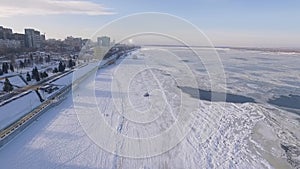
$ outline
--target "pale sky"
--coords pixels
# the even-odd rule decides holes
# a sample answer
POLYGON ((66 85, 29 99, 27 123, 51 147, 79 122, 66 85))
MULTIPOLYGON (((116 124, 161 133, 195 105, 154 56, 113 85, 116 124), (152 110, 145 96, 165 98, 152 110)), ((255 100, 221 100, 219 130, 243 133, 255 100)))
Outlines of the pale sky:
POLYGON ((70 36, 89 38, 94 33, 103 25, 121 17, 135 13, 142 12, 160 12, 172 14, 185 19, 192 23, 202 30, 216 46, 235 46, 278 47, 299 47, 300 41, 300 1, 292 0, 211 0, 192 0, 188 1, 176 0, 132 0, 128 1, 118 0, 58 0, 0 0, 0 25, 7 27, 12 28, 14 32, 24 32, 24 28, 28 27, 37 29, 45 33, 47 38, 63 38, 70 36))

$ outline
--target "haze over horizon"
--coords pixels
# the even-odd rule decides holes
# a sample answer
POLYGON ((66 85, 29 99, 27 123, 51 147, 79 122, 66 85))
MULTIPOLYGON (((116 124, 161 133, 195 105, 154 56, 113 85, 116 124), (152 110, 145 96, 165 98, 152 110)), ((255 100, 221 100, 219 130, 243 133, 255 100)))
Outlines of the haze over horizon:
MULTIPOLYGON (((2 26, 12 28, 14 32, 24 32, 24 28, 35 28, 46 34, 46 38, 52 38, 63 39, 68 36, 89 38, 100 28, 104 25, 118 18, 140 12, 158 12, 167 13, 185 19, 195 25, 206 34, 215 46, 263 47, 276 47, 297 48, 300 41, 300 23, 296 21, 300 19, 299 2, 289 0, 287 1, 260 1, 256 0, 250 1, 243 1, 223 0, 219 1, 213 0, 194 0, 187 2, 177 0, 160 2, 161 1, 143 1, 135 0, 127 2, 112 0, 31 0, 24 1, 18 0, 15 1, 5 0, 0 1, 0 22, 2 26)), ((111 37, 116 40, 119 37, 111 37)))

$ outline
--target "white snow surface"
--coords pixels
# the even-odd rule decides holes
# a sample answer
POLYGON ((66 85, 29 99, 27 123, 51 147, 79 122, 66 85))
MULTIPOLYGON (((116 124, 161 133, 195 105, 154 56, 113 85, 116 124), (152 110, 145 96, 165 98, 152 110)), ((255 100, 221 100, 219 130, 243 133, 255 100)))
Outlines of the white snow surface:
MULTIPOLYGON (((26 84, 17 74, 16 76, 10 77, 8 79, 12 85, 16 85, 13 87, 16 88, 15 86, 22 87, 26 86, 26 84)), ((0 81, 2 82, 6 81, 4 80, 4 79, 0 81)), ((2 88, 1 89, 2 91, 2 88)))
MULTIPOLYGON (((120 100, 123 105, 124 94, 114 88, 113 83, 117 69, 135 65, 141 65, 149 55, 144 53, 133 60, 130 56, 118 61, 117 65, 112 65, 98 71, 95 77, 91 76, 77 87, 69 97, 59 105, 54 107, 42 116, 8 144, 0 149, 0 160, 1 168, 9 168, 13 169, 26 168, 36 169, 45 168, 79 169, 114 168, 138 169, 163 168, 177 169, 187 168, 191 169, 208 168, 254 168, 293 168, 288 162, 284 150, 280 148, 280 144, 299 146, 297 131, 300 126, 294 115, 276 108, 255 103, 215 103, 199 100, 199 108, 193 114, 194 123, 184 139, 172 149, 157 156, 139 159, 122 157, 106 151, 97 145, 87 134, 79 121, 75 110, 72 96, 86 98, 78 105, 86 108, 94 106, 92 102, 96 99, 100 113, 111 127, 113 129, 121 134, 129 137, 142 138, 154 136, 170 128, 178 116, 178 104, 180 104, 180 92, 175 81, 166 72, 157 70, 144 70, 139 72, 130 82, 127 94, 132 106, 141 111, 151 109, 151 100, 143 96, 148 91, 153 98, 155 89, 160 88, 163 92, 168 106, 162 112, 159 117, 152 122, 143 125, 135 123, 121 115, 117 106, 120 100), (84 96, 86 90, 95 90, 95 98, 88 96, 84 96), (213 131, 208 137, 202 140, 209 127, 213 131), (90 84, 95 82, 95 89, 92 89, 90 84), (159 82, 155 81, 155 77, 159 82)), ((97 118, 91 118, 91 126, 99 122, 97 118)), ((120 148, 125 141, 119 140, 115 146, 120 148)), ((126 103, 122 110, 127 110, 126 103)), ((173 70, 169 67, 168 72, 173 70)))
POLYGON ((0 130, 5 128, 6 127, 7 127, 14 122, 29 112, 34 108, 41 104, 41 103, 37 95, 34 91, 29 91, 29 94, 28 94, 17 99, 12 101, 5 105, 0 107, 0 130))

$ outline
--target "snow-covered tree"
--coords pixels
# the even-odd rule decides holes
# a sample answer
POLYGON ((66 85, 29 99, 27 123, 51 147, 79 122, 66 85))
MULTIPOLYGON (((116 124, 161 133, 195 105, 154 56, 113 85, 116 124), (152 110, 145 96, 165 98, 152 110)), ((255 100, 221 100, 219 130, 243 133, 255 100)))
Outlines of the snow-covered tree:
POLYGON ((58 71, 59 70, 55 67, 53 70, 53 73, 57 73, 58 71))
POLYGON ((5 78, 4 86, 3 87, 3 91, 8 92, 12 91, 13 89, 13 87, 8 78, 5 78))
POLYGON ((14 68, 12 63, 10 63, 10 68, 11 72, 14 72, 14 68))
POLYGON ((28 71, 26 75, 26 80, 29 81, 31 81, 31 77, 28 71))
POLYGON ((66 65, 62 63, 62 62, 60 62, 58 67, 58 71, 61 72, 63 72, 64 71, 66 66, 64 66, 66 65))
POLYGON ((4 73, 8 73, 8 67, 9 69, 8 63, 4 62, 3 64, 2 62, 2 69, 4 73))

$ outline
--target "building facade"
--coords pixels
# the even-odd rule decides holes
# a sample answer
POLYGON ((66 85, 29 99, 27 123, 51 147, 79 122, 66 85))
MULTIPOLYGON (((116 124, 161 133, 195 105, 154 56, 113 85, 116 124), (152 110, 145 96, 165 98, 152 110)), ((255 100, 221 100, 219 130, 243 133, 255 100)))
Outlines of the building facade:
POLYGON ((70 49, 68 50, 80 51, 83 45, 83 41, 82 38, 75 38, 71 36, 67 37, 64 41, 64 44, 68 46, 67 47, 70 49))
POLYGON ((13 36, 12 29, 2 27, 1 25, 0 28, 0 39, 7 39, 12 40, 13 38, 13 36))
POLYGON ((0 39, 0 48, 13 48, 17 49, 15 48, 20 48, 21 46, 21 42, 17 40, 4 39, 0 39))
POLYGON ((24 43, 24 37, 19 37, 16 39, 13 33, 12 29, 8 28, 4 28, 3 26, 0 26, 0 48, 18 48, 22 47, 22 40, 24 43))
POLYGON ((14 40, 20 41, 20 47, 23 48, 25 47, 25 34, 15 33, 13 34, 14 40))
POLYGON ((12 29, 8 28, 4 28, 3 26, 0 26, 0 47, 5 48, 25 48, 23 47, 30 48, 40 48, 45 41, 45 34, 41 35, 39 31, 32 29, 25 29, 25 34, 17 33, 13 33, 12 29))
POLYGON ((43 35, 41 36, 40 32, 36 30, 32 29, 25 29, 25 47, 32 48, 40 48, 42 46, 42 42, 44 38, 43 36, 45 35, 43 35))
POLYGON ((110 37, 104 36, 100 37, 98 37, 97 40, 98 45, 101 46, 109 47, 111 45, 110 42, 110 37))

